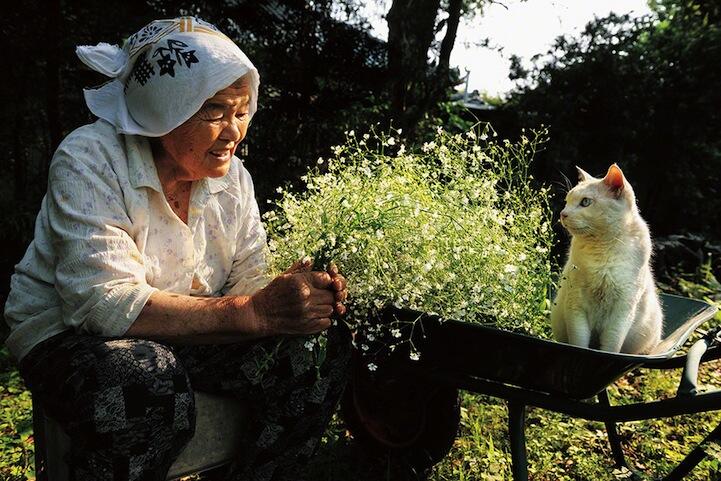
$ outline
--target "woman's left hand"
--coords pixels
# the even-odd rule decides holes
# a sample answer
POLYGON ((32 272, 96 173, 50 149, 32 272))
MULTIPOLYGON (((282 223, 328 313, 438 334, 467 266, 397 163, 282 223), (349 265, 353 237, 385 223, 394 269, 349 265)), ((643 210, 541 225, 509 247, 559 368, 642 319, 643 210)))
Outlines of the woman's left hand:
POLYGON ((339 273, 339 269, 335 263, 331 262, 327 270, 332 279, 331 287, 335 292, 335 296, 334 311, 337 315, 341 315, 345 314, 346 310, 344 303, 347 298, 347 282, 344 276, 339 273))
MULTIPOLYGON (((339 273, 338 267, 334 262, 330 262, 326 272, 331 276, 332 282, 329 287, 334 291, 335 301, 333 306, 335 314, 340 315, 345 314, 347 310, 344 304, 347 298, 347 282, 345 277, 339 273)), ((302 259, 294 263, 284 274, 291 274, 310 270, 313 263, 313 259, 307 256, 302 259)))

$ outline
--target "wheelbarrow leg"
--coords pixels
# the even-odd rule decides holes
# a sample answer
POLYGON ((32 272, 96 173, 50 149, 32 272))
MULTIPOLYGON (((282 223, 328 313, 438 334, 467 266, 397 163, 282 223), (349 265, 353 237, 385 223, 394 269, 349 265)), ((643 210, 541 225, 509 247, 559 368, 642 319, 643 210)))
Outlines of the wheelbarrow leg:
POLYGON ((512 468, 513 477, 514 481, 528 481, 527 461, 525 435, 526 406, 525 405, 512 402, 508 402, 508 417, 510 441, 511 446, 512 468))
POLYGON ((43 411, 38 401, 33 399, 32 405, 33 421, 33 435, 35 450, 35 472, 37 481, 48 481, 47 462, 47 449, 45 435, 45 419, 43 411))
POLYGON ((711 441, 717 441, 721 440, 721 423, 704 439, 704 441, 697 446, 675 467, 673 471, 663 478, 663 481, 680 481, 685 479, 686 475, 703 460, 706 455, 706 453, 703 446, 711 441))
MULTIPOLYGON (((612 421, 605 421, 605 427, 607 432, 609 443, 611 447, 613 457, 617 468, 628 467, 616 428, 616 423, 612 421)), ((607 406, 611 406, 606 388, 597 395, 600 404, 607 406)))

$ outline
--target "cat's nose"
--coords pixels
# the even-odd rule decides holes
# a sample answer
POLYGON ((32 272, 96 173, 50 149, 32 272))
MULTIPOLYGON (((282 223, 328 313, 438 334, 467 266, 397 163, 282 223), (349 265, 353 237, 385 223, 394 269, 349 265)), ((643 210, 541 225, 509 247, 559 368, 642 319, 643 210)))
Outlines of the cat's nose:
POLYGON ((568 216, 568 213, 564 211, 563 210, 560 214, 561 220, 565 220, 568 216))

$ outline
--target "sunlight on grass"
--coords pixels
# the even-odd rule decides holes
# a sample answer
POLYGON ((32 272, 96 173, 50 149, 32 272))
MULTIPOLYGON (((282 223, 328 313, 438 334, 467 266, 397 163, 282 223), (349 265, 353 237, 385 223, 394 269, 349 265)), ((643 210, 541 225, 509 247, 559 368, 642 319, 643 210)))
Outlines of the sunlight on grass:
MULTIPOLYGON (((530 407, 527 422, 527 441, 530 478, 535 481, 591 480, 598 481, 623 479, 625 473, 615 472, 604 428, 601 423, 585 421, 530 407)), ((505 403, 500 400, 477 394, 463 393, 460 431, 452 450, 444 461, 435 467, 430 479, 434 481, 480 480, 497 481, 512 479, 505 403)), ((658 478, 666 474, 714 427, 721 421, 721 412, 681 416, 670 419, 620 424, 619 432, 629 464, 651 478, 658 478)), ((4 349, 0 352, 0 481, 34 480, 31 400, 16 370, 12 366, 4 349)), ((318 455, 308 469, 309 478, 318 481, 343 479, 353 481, 398 479, 386 460, 368 457, 352 443, 341 420, 336 416, 325 436, 318 455)), ((658 371, 636 370, 614 384, 609 391, 613 404, 624 404, 674 396, 680 376, 680 371, 658 371)), ((721 449, 713 443, 707 450, 709 455, 688 477, 688 481, 704 481, 721 477, 721 449)), ((706 388, 721 387, 721 359, 702 365, 699 375, 700 386, 706 388)), ((201 481, 203 476, 192 476, 185 481, 201 481)))
POLYGON ((34 479, 34 448, 32 434, 32 404, 30 393, 25 389, 19 374, 11 365, 7 351, 3 347, 0 351, 0 481, 17 481, 29 479, 34 479))

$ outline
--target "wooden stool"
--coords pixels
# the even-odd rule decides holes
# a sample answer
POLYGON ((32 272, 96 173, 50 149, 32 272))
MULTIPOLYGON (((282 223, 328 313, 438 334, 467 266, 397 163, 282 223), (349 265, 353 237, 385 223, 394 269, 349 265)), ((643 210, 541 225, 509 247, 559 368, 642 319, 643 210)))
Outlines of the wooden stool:
MULTIPOLYGON (((195 391, 196 413, 196 429, 195 434, 178 458, 170 468, 167 479, 175 479, 183 476, 208 470, 229 463, 239 448, 242 430, 245 426, 245 415, 247 410, 240 401, 230 397, 214 395, 195 391)), ((33 402, 33 413, 36 477, 37 481, 67 481, 68 473, 64 458, 69 449, 69 438, 59 425, 53 420, 47 417, 38 403, 33 402)))

